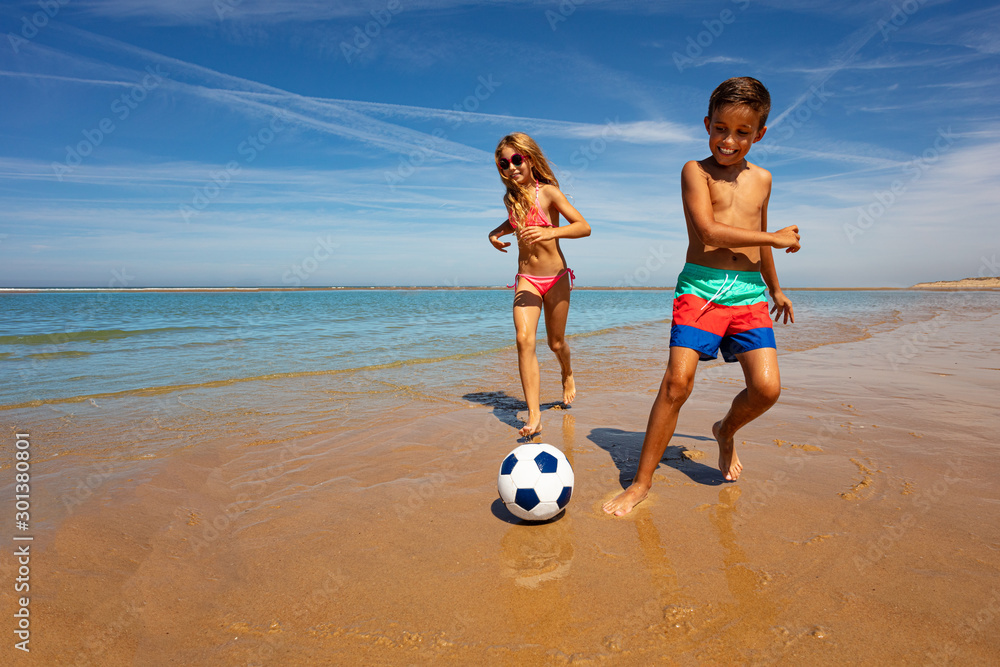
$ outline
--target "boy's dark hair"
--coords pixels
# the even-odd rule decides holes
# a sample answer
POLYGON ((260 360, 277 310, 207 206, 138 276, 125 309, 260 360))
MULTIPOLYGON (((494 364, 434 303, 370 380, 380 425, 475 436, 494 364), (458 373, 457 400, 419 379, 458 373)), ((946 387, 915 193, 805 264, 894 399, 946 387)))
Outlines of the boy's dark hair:
POLYGON ((760 81, 751 77, 733 77, 720 84, 713 92, 710 98, 708 113, 709 119, 717 109, 729 105, 740 105, 747 106, 760 115, 760 127, 765 127, 771 104, 769 92, 760 81))

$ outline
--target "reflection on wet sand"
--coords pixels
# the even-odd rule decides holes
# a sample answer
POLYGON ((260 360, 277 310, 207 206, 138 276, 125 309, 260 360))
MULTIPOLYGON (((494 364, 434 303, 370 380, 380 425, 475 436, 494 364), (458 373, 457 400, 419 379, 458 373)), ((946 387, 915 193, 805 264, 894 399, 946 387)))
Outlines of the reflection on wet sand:
POLYGON ((755 660, 762 659, 759 654, 760 638, 768 636, 776 623, 780 610, 766 588, 772 577, 768 573, 754 570, 748 563, 748 559, 739 543, 733 525, 737 510, 737 504, 742 492, 740 486, 726 486, 719 491, 719 502, 710 509, 709 515, 723 550, 723 565, 726 582, 733 602, 720 605, 726 610, 725 616, 732 621, 724 629, 725 638, 717 637, 711 645, 717 646, 719 651, 733 658, 734 647, 746 647, 739 652, 746 651, 746 657, 755 660))
MULTIPOLYGON (((570 573, 574 555, 573 519, 567 511, 546 522, 539 523, 521 522, 508 528, 502 537, 501 546, 503 573, 514 585, 505 596, 510 627, 519 629, 525 633, 523 640, 529 643, 557 643, 570 635, 574 624, 571 601, 576 598, 571 581, 564 581, 570 573)), ((575 417, 566 410, 562 420, 562 449, 572 467, 574 461, 575 417)))

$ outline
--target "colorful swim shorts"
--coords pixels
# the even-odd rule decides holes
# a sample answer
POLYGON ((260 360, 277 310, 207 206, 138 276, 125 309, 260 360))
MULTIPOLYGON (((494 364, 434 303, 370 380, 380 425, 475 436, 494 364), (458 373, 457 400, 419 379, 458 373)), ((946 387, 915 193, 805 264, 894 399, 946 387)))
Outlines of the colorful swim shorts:
POLYGON ((726 362, 735 362, 737 354, 760 348, 775 348, 776 344, 765 293, 766 286, 759 272, 723 270, 686 263, 677 280, 673 305, 670 346, 686 347, 698 351, 702 361, 716 359, 720 349, 726 362))

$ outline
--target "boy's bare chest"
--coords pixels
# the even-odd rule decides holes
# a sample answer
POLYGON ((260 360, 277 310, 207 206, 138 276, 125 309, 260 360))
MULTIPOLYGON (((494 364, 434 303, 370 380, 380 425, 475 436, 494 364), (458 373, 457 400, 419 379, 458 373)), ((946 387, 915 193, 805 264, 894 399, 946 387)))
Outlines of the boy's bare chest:
POLYGON ((755 217, 759 215, 763 202, 763 193, 752 178, 739 178, 732 181, 724 180, 719 180, 709 177, 708 183, 713 209, 716 214, 728 212, 741 216, 748 216, 755 217))

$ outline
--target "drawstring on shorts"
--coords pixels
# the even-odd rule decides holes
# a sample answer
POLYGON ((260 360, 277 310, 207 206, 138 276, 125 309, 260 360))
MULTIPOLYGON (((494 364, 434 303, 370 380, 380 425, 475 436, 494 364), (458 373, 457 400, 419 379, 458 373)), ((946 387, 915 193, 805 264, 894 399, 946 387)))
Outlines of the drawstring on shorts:
POLYGON ((728 280, 728 273, 726 273, 722 287, 702 306, 700 310, 703 310, 717 298, 724 296, 725 292, 729 291, 736 283, 739 275, 734 275, 733 281, 727 288, 726 283, 728 280))

